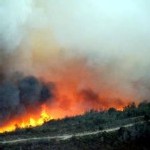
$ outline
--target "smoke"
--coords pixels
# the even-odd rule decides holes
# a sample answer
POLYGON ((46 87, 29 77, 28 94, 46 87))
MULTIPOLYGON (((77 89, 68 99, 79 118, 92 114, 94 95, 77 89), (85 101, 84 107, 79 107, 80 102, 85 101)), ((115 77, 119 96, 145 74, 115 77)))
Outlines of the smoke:
POLYGON ((150 58, 150 27, 150 13, 149 9, 150 3, 146 0, 129 0, 123 1, 117 0, 113 1, 107 0, 104 1, 100 0, 59 0, 55 1, 37 0, 22 0, 16 1, 6 0, 5 2, 0 0, 0 18, 1 20, 0 29, 0 102, 1 118, 7 118, 21 107, 24 110, 20 105, 26 108, 27 104, 33 106, 36 102, 40 104, 51 97, 51 90, 42 82, 51 82, 55 83, 56 89, 56 96, 55 100, 49 104, 50 112, 53 113, 57 110, 65 114, 77 112, 82 112, 92 108, 104 108, 117 105, 123 105, 130 101, 134 101, 138 102, 144 99, 149 99, 150 75, 149 69, 150 63, 149 56, 150 58), (12 77, 12 74, 17 71, 23 73, 26 77, 12 77), (18 81, 12 82, 15 78, 18 81), (8 111, 4 111, 6 106, 8 111), (34 77, 29 76, 31 73, 34 77))
POLYGON ((23 76, 17 74, 13 74, 9 79, 3 79, 2 83, 0 85, 0 114, 1 124, 16 117, 20 115, 20 116, 23 115, 29 111, 35 111, 35 112, 40 109, 40 106, 48 100, 51 100, 53 97, 53 87, 54 87, 52 83, 47 84, 43 83, 36 78, 32 76, 23 77, 23 76))

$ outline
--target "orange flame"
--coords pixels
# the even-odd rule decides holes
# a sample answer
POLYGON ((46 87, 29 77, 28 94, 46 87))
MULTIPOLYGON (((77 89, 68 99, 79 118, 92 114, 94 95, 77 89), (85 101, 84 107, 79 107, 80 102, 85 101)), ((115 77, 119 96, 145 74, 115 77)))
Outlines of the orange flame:
MULTIPOLYGON (((96 104, 95 104, 90 107, 80 108, 79 105, 75 105, 74 99, 70 99, 71 102, 72 100, 72 104, 70 104, 75 106, 74 107, 72 110, 67 108, 68 107, 67 104, 64 103, 63 107, 62 105, 61 107, 60 103, 58 99, 59 104, 59 106, 56 99, 56 103, 50 104, 52 105, 45 104, 41 106, 41 111, 36 115, 33 113, 29 111, 29 112, 28 116, 27 114, 21 117, 22 118, 17 118, 10 121, 6 124, 4 126, 0 127, 0 133, 9 132, 15 131, 16 129, 29 128, 43 125, 44 123, 49 121, 53 119, 62 118, 66 117, 67 116, 74 116, 84 114, 85 112, 90 110, 91 107, 91 109, 100 110, 101 108, 101 106, 96 106, 96 104), (63 108, 66 107, 66 109, 63 108)), ((121 110, 122 111, 124 106, 128 105, 124 103, 116 104, 118 103, 112 104, 112 103, 110 104, 104 108, 106 110, 111 107, 115 107, 117 110, 121 110)), ((70 105, 68 106, 70 107, 70 105)))
MULTIPOLYGON (((43 125, 44 123, 49 121, 53 119, 62 118, 66 117, 67 116, 74 116, 84 114, 85 112, 90 110, 91 107, 91 109, 100 110, 101 108, 101 106, 96 106, 96 104, 95 104, 90 107, 81 108, 72 101, 72 104, 70 105, 75 105, 74 108, 72 110, 70 109, 64 109, 64 107, 68 107, 67 104, 65 104, 62 106, 61 106, 56 103, 57 104, 47 105, 49 104, 42 105, 41 110, 38 114, 39 115, 36 115, 33 113, 29 111, 29 115, 25 115, 20 118, 14 119, 8 122, 8 124, 3 125, 5 126, 0 127, 0 133, 9 132, 15 131, 16 129, 29 128, 43 125)), ((111 107, 115 107, 118 110, 123 110, 123 107, 127 105, 127 103, 115 104, 117 103, 113 104, 111 103, 102 110, 106 110, 111 107)), ((72 100, 74 99, 70 99, 72 100)))
POLYGON ((15 131, 18 128, 27 128, 39 126, 43 124, 48 121, 53 119, 53 117, 48 114, 47 111, 46 105, 42 105, 42 108, 39 116, 38 117, 36 116, 31 117, 25 116, 23 117, 25 117, 23 121, 19 121, 19 119, 14 120, 10 122, 6 125, 5 125, 2 127, 0 127, 0 133, 15 131))
MULTIPOLYGON (((63 63, 64 67, 58 65, 49 72, 41 70, 37 73, 45 83, 49 83, 50 81, 54 82, 56 86, 54 90, 54 99, 47 100, 44 105, 43 104, 41 110, 36 116, 32 109, 28 110, 28 114, 25 115, 20 118, 9 120, 7 124, 0 128, 0 133, 13 131, 19 128, 25 128, 39 126, 43 124, 43 123, 52 119, 57 119, 63 118, 67 116, 74 116, 83 114, 91 109, 96 110, 106 110, 112 107, 116 108, 118 110, 123 110, 123 107, 127 106, 132 100, 134 101, 135 94, 127 88, 122 87, 121 79, 116 78, 116 75, 109 76, 108 72, 111 72, 105 68, 99 69, 94 67, 88 66, 84 59, 78 60, 70 60, 63 63)), ((39 67, 34 67, 37 68, 39 67)))

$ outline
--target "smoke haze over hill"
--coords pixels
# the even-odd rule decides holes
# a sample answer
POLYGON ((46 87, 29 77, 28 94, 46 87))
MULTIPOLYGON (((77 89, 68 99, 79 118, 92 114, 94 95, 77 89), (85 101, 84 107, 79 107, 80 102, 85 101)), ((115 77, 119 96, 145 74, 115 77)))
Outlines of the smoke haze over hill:
MULTIPOLYGON (((57 117, 62 117, 69 114, 72 115, 86 111, 93 108, 98 109, 104 109, 112 106, 119 108, 132 101, 138 102, 145 99, 149 99, 150 81, 150 73, 149 69, 150 63, 150 27, 150 9, 150 3, 146 0, 127 0, 122 1, 116 0, 112 1, 108 0, 59 0, 55 1, 51 0, 48 1, 44 0, 8 0, 4 1, 0 0, 0 75, 0 92, 4 93, 4 96, 0 96, 0 108, 7 101, 11 101, 17 99, 18 104, 20 98, 17 96, 22 93, 14 83, 7 89, 7 84, 3 84, 4 80, 11 80, 15 71, 23 74, 24 78, 33 77, 40 88, 33 90, 34 95, 38 101, 41 88, 41 83, 47 83, 52 82, 55 86, 55 100, 47 103, 49 107, 49 112, 57 117), (5 92, 12 91, 14 93, 5 98, 5 92)), ((23 90, 26 96, 26 101, 31 101, 35 98, 28 98, 28 94, 23 90)), ((16 103, 10 103, 16 105, 16 103)))

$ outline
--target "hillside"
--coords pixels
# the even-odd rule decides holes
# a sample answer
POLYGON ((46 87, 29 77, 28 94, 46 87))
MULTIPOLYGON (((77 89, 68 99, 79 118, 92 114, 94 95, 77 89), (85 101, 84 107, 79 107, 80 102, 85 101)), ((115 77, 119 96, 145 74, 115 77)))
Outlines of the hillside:
MULTIPOLYGON (((19 129, 14 132, 1 134, 0 137, 1 149, 16 149, 66 149, 68 148, 72 150, 77 149, 96 149, 100 148, 107 149, 112 149, 114 148, 119 149, 120 143, 124 147, 131 146, 135 143, 141 144, 147 148, 149 147, 147 140, 150 136, 150 125, 149 121, 150 115, 149 117, 150 111, 150 103, 146 102, 143 102, 136 107, 134 103, 131 104, 125 107, 123 111, 118 111, 112 107, 108 111, 104 111, 100 112, 91 110, 83 115, 74 117, 67 117, 61 120, 53 120, 48 122, 41 126, 35 128, 19 129), (8 142, 10 141, 17 141, 15 142, 8 142)), ((135 146, 130 149, 135 149, 135 146)))

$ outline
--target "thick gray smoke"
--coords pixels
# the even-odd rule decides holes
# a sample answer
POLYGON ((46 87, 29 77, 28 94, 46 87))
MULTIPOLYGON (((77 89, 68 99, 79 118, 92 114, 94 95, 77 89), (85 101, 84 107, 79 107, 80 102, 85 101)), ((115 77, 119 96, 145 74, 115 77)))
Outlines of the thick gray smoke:
MULTIPOLYGON (((150 70, 149 72, 150 64, 150 2, 147 0, 97 0, 35 0, 0 0, 0 89, 0 119, 7 119, 20 112, 26 111, 28 106, 33 107, 36 103, 40 105, 46 100, 52 97, 51 89, 52 85, 48 86, 39 81, 37 77, 41 77, 47 81, 52 79, 59 87, 60 94, 70 92, 70 94, 81 93, 81 97, 91 103, 90 99, 96 99, 94 105, 99 105, 99 94, 108 96, 111 99, 116 98, 140 101, 141 100, 150 98, 150 70), (17 71, 26 75, 27 77, 13 77, 10 74, 17 71), (28 77, 29 74, 35 77, 28 77)), ((72 113, 76 108, 81 106, 76 105, 69 108, 72 113)), ((62 107, 59 101, 54 104, 58 109, 62 107)), ((61 98, 62 106, 64 102, 61 98)))
POLYGON ((16 117, 20 115, 20 116, 23 115, 28 112, 29 108, 31 112, 32 111, 35 111, 40 109, 41 104, 45 103, 47 100, 51 100, 53 96, 53 84, 51 83, 47 84, 43 83, 36 78, 32 76, 22 77, 18 78, 18 76, 14 75, 11 78, 7 79, 3 79, 3 80, 0 84, 0 116, 1 124, 6 121, 16 117))

